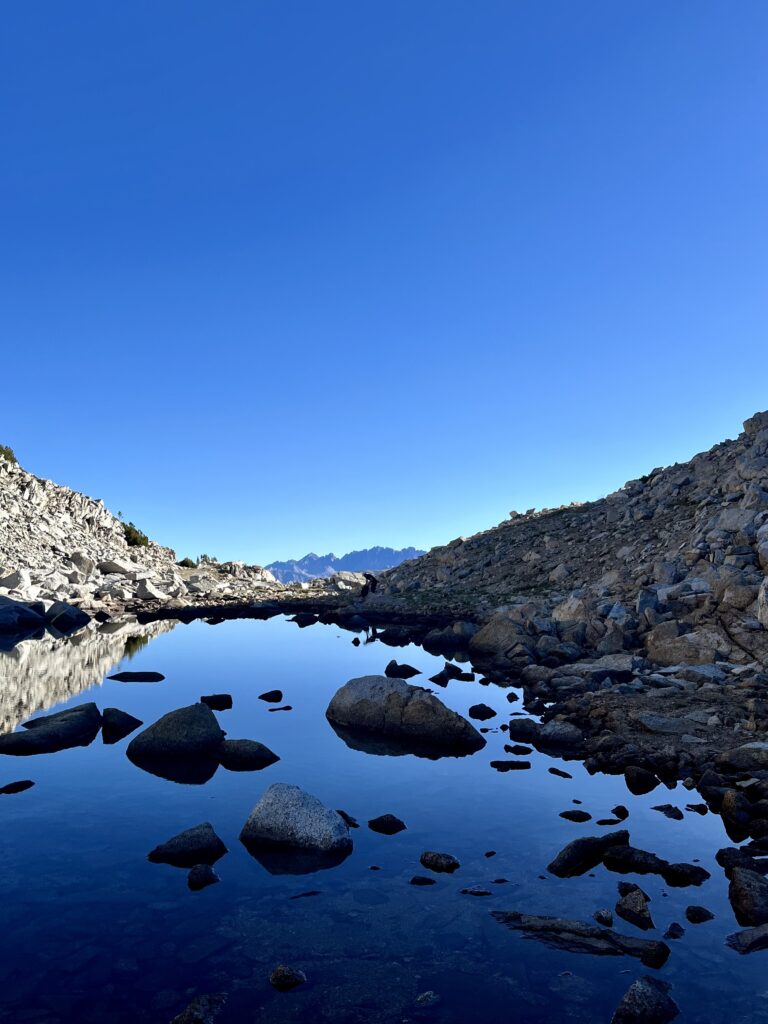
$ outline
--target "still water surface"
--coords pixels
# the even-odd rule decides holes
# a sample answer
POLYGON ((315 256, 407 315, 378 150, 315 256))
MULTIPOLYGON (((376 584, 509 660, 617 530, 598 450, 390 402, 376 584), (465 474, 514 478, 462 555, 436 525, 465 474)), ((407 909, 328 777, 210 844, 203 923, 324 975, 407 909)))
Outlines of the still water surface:
MULTIPOLYGON (((59 647, 54 672, 27 651, 22 688, 38 687, 33 697, 17 691, 2 707, 7 728, 14 724, 13 707, 30 714, 36 702, 56 711, 87 701, 123 709, 146 723, 215 691, 231 693, 235 707, 217 716, 230 738, 257 738, 282 758, 260 773, 233 773, 220 769, 205 786, 179 785, 140 771, 124 756, 128 740, 27 758, 0 757, 0 784, 29 777, 36 785, 24 793, 0 797, 0 1022, 167 1022, 198 993, 228 992, 221 1023, 233 1022, 500 1022, 606 1022, 631 979, 649 973, 670 981, 684 1022, 768 1022, 768 952, 739 957, 723 941, 737 926, 727 900, 727 883, 713 856, 728 841, 718 817, 686 813, 683 823, 663 818, 651 805, 670 802, 682 808, 695 797, 681 788, 632 798, 620 778, 590 777, 579 764, 533 753, 531 770, 498 774, 488 762, 504 757, 505 734, 494 730, 513 711, 502 688, 452 680, 440 699, 463 715, 479 700, 498 710, 486 748, 470 758, 429 760, 412 756, 379 756, 348 748, 323 715, 333 692, 351 677, 381 672, 392 655, 423 670, 423 683, 444 664, 416 647, 391 649, 377 642, 353 647, 350 634, 320 624, 304 630, 281 619, 183 625, 156 636, 121 666, 160 671, 167 679, 154 684, 99 682, 76 695, 87 641, 59 647), (599 867, 591 876, 560 880, 546 874, 545 866, 568 840, 602 831, 593 823, 573 824, 557 816, 577 799, 596 820, 620 802, 628 806, 631 842, 673 861, 698 859, 713 875, 701 888, 667 889, 660 877, 633 878, 650 894, 657 939, 674 919, 687 929, 663 969, 654 973, 630 958, 600 958, 555 951, 507 930, 491 918, 491 908, 590 920, 594 909, 615 906, 619 876, 599 867), (295 783, 358 819, 352 855, 336 868, 307 875, 270 875, 239 843, 238 834, 250 810, 269 783, 295 783), (231 851, 215 865, 222 882, 196 894, 187 890, 185 871, 146 861, 150 848, 203 820, 210 821, 231 851), (424 849, 453 853, 462 869, 427 889, 408 885, 424 849), (303 968, 309 983, 287 995, 271 990, 267 976, 280 961, 303 968), (386 812, 403 818, 408 830, 390 838, 369 831, 366 820, 386 812), (690 903, 706 905, 717 917, 703 926, 687 925, 683 912, 690 903), (272 713, 257 694, 280 688, 293 711, 272 713), (492 897, 462 895, 471 886, 488 887, 492 897), (575 776, 567 781, 546 772, 556 764, 575 776), (439 997, 427 1007, 415 1002, 427 990, 439 997)), ((0 695, 21 684, 12 655, 0 655, 0 695)), ((94 680, 119 666, 93 656, 94 680)), ((617 918, 617 930, 642 935, 617 918)))

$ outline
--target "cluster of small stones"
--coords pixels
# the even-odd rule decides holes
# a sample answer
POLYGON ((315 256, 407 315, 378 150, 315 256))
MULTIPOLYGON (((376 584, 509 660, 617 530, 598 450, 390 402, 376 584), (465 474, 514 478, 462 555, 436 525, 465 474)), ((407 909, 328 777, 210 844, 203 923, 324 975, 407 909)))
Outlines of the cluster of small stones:
POLYGON ((267 569, 238 562, 218 563, 206 562, 191 570, 177 566, 175 552, 150 541, 146 546, 131 546, 126 539, 124 524, 99 501, 31 474, 16 464, 0 458, 0 599, 41 603, 64 602, 93 614, 100 611, 113 615, 135 607, 185 607, 209 603, 254 602, 287 597, 304 598, 357 591, 365 581, 361 575, 341 572, 336 578, 285 588, 267 569))

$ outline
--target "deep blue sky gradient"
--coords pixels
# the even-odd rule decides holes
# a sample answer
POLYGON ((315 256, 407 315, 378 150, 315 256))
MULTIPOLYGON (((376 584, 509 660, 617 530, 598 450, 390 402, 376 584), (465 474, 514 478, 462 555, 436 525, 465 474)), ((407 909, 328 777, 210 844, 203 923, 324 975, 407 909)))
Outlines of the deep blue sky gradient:
POLYGON ((378 544, 430 546, 495 524, 510 512, 600 496, 653 467, 680 460, 739 430, 743 417, 768 406, 768 6, 761 0, 622 0, 251 0, 106 3, 10 0, 0 14, 0 340, 3 389, 0 441, 13 445, 27 469, 93 494, 181 554, 208 553, 257 561, 378 544))

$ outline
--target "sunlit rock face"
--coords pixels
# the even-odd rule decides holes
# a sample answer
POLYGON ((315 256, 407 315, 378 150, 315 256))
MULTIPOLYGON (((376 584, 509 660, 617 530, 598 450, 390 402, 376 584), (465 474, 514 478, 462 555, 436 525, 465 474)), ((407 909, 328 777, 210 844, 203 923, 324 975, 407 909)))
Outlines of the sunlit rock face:
POLYGON ((157 635, 170 631, 176 623, 165 621, 142 626, 134 622, 110 623, 105 627, 92 626, 69 638, 48 637, 22 641, 10 652, 0 652, 0 732, 9 732, 32 715, 65 701, 100 683, 121 660, 142 647, 157 635))

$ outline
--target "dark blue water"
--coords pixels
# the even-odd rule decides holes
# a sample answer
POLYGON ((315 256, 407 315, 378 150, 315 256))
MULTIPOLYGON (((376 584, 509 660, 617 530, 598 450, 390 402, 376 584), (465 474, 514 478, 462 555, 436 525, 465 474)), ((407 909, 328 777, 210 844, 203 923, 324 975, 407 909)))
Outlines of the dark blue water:
MULTIPOLYGON (((380 672, 393 655, 432 675, 443 663, 417 648, 392 649, 377 643, 353 647, 350 634, 322 625, 302 630, 282 619, 179 626, 142 647, 123 667, 161 671, 167 680, 151 685, 104 680, 51 711, 93 699, 101 707, 116 706, 150 723, 162 714, 214 692, 232 693, 234 708, 217 716, 230 738, 256 738, 279 754, 281 761, 257 774, 220 771, 204 786, 183 786, 146 774, 127 760, 124 741, 26 758, 0 757, 0 784, 29 777, 37 784, 25 793, 0 797, 0 1022, 167 1022, 198 993, 228 992, 223 1021, 264 1021, 605 1022, 632 979, 648 972, 669 980, 686 1022, 768 1021, 768 952, 741 958, 723 943, 737 928, 714 852, 728 842, 719 818, 688 813, 677 823, 650 809, 653 804, 697 800, 681 787, 632 798, 620 778, 590 777, 581 766, 534 753, 532 770, 499 775, 488 762, 503 757, 504 732, 490 732, 486 750, 462 759, 377 756, 350 749, 329 726, 323 714, 334 691, 351 677, 380 672), (592 822, 580 826, 557 817, 576 800, 597 819, 618 802, 628 805, 631 841, 672 861, 698 859, 713 875, 701 888, 669 889, 654 875, 634 879, 650 894, 657 939, 674 919, 687 929, 664 968, 654 973, 630 958, 600 958, 555 951, 503 928, 489 914, 495 908, 589 920, 595 908, 615 906, 619 876, 598 867, 592 877, 560 880, 546 874, 546 864, 569 839, 602 831, 592 822), (303 876, 271 875, 238 843, 240 828, 267 785, 279 781, 297 784, 360 820, 351 857, 334 869, 303 876), (153 846, 201 821, 210 821, 231 851, 215 866, 222 883, 192 894, 182 870, 146 861, 153 846), (426 848, 453 853, 463 866, 428 889, 408 885, 426 848), (299 966, 309 983, 287 995, 273 991, 267 979, 279 962, 299 966), (405 820, 408 830, 390 838, 368 831, 366 820, 389 811, 405 820), (717 919, 699 927, 686 923, 683 912, 690 903, 707 905, 717 919), (275 687, 294 710, 272 714, 257 695, 275 687), (430 990, 440 997, 430 1007, 417 1006, 416 997, 430 990), (488 886, 492 897, 462 895, 461 888, 488 886), (547 774, 554 763, 573 773, 572 781, 547 774), (320 894, 291 900, 310 889, 320 894)), ((481 700, 501 713, 485 725, 496 728, 513 710, 501 688, 453 680, 438 696, 461 714, 481 700)), ((0 655, 0 689, 18 676, 17 664, 0 655)), ((66 657, 57 670, 57 693, 66 692, 66 657)), ((80 665, 86 640, 70 648, 80 665)), ((618 931, 642 935, 617 918, 618 931)))

